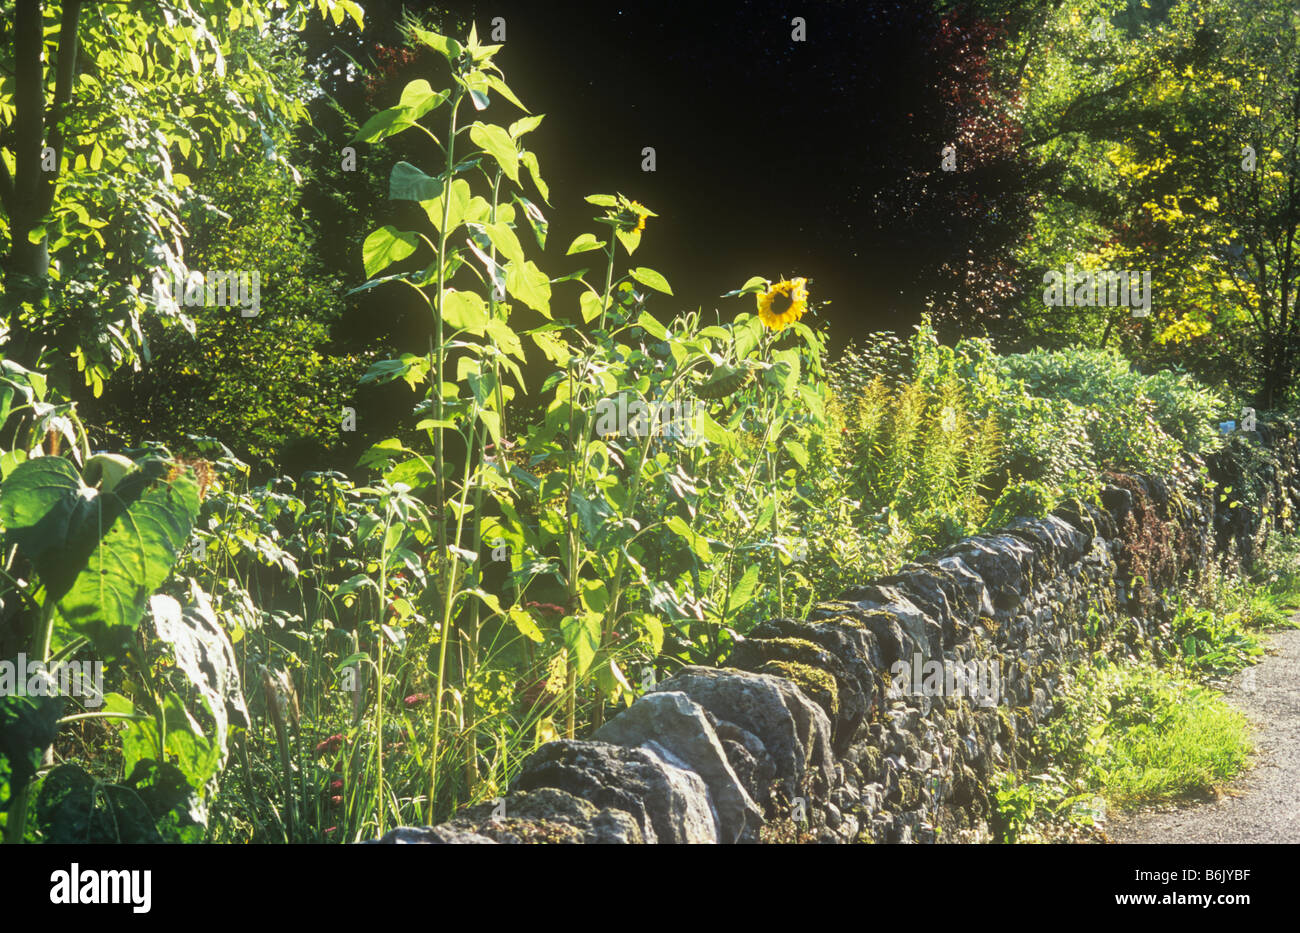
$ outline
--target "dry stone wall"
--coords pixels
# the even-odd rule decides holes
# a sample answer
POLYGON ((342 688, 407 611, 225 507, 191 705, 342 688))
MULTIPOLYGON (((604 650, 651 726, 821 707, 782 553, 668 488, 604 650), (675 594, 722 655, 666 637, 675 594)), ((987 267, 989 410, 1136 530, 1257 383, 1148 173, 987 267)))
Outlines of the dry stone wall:
POLYGON ((445 825, 394 829, 380 842, 511 843, 981 842, 992 839, 990 794, 996 773, 1026 766, 1033 732, 1052 713, 1066 667, 1099 649, 1117 656, 1174 652, 1164 591, 1193 582, 1213 560, 1249 561, 1275 526, 1286 526, 1300 503, 1300 443, 1294 423, 1260 424, 1256 434, 1238 435, 1206 461, 1209 477, 1233 492, 1221 498, 1203 483, 1108 473, 1101 507, 1075 506, 1038 520, 1020 519, 995 533, 978 535, 823 603, 806 619, 776 618, 760 624, 737 647, 727 669, 686 667, 610 721, 588 740, 550 742, 529 757, 504 801, 467 808, 445 825))

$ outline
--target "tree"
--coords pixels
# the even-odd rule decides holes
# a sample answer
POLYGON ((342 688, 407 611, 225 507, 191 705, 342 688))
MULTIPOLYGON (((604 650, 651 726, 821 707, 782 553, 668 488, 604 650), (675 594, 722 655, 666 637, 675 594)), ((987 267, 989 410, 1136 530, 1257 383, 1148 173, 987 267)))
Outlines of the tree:
POLYGON ((1055 319, 1031 296, 1024 304, 1025 315, 1038 318, 1038 332, 1083 336, 1102 345, 1117 340, 1128 354, 1153 366, 1184 362, 1206 381, 1251 394, 1260 408, 1282 405, 1295 385, 1300 354, 1300 258, 1297 241, 1300 206, 1300 14, 1277 0, 1242 6, 1221 0, 1198 0, 1151 9, 1133 8, 1107 0, 1058 11, 1047 21, 1047 41, 1029 50, 1024 80, 1032 87, 1026 119, 1029 146, 1043 162, 1060 165, 1063 181, 1051 210, 1038 213, 1030 269, 1061 269, 1067 261, 1081 268, 1150 271, 1154 294, 1150 319, 1135 319, 1127 308, 1063 309, 1072 319, 1055 319), (1105 22, 1104 38, 1096 39, 1097 21, 1105 22))
POLYGON ((23 0, 0 16, 0 242, 3 252, 7 356, 34 366, 46 346, 59 351, 55 361, 72 360, 98 395, 111 371, 149 356, 139 321, 151 308, 192 330, 188 315, 154 302, 153 275, 183 273, 185 229, 179 219, 193 192, 188 172, 221 155, 264 145, 268 160, 284 161, 266 128, 294 123, 305 115, 304 102, 282 92, 274 74, 240 44, 240 33, 300 29, 313 7, 339 25, 349 14, 360 26, 363 10, 352 0, 299 0, 269 17, 270 5, 249 0, 221 3, 204 0, 104 3, 93 0, 23 0))

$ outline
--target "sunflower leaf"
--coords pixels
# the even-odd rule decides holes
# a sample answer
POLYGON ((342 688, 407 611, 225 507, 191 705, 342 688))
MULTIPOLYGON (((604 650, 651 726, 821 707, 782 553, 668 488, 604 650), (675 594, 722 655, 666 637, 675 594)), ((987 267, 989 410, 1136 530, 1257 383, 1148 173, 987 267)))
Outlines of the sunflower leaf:
POLYGON ((672 290, 664 276, 652 269, 644 267, 630 269, 629 273, 633 279, 643 285, 669 295, 673 294, 672 290))
POLYGON ((741 288, 724 293, 721 297, 736 297, 751 294, 761 293, 767 290, 768 286, 768 281, 759 276, 754 276, 749 279, 741 288))

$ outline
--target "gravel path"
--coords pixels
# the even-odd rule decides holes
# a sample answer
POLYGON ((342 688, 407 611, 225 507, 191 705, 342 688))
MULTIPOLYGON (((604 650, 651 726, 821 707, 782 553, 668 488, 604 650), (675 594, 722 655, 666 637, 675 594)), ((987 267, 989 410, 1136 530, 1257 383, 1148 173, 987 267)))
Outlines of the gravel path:
POLYGON ((1115 843, 1300 843, 1300 630, 1286 630, 1270 636, 1271 648, 1278 653, 1267 656, 1259 665, 1235 675, 1225 692, 1229 702, 1247 716, 1254 727, 1255 765, 1222 790, 1220 797, 1212 802, 1174 808, 1144 811, 1113 821, 1107 831, 1115 843))

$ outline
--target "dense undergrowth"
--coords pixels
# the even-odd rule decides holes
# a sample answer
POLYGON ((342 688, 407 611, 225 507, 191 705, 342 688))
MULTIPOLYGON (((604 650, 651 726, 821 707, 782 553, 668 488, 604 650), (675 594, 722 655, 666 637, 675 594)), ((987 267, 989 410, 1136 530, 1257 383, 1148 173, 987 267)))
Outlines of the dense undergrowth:
MULTIPOLYGON (((805 280, 749 279, 716 312, 670 315, 670 281, 632 260, 657 215, 624 195, 591 195, 592 227, 567 248, 571 269, 542 271, 530 256, 546 242, 548 187, 525 138, 544 124, 519 103, 475 35, 463 43, 411 26, 411 42, 439 55, 451 72, 415 81, 357 131, 356 143, 417 140, 393 155, 383 219, 361 245, 368 279, 354 290, 385 289, 426 315, 433 337, 426 353, 398 352, 368 368, 363 383, 406 383, 414 402, 405 428, 371 446, 352 475, 325 471, 253 485, 250 468, 216 437, 172 436, 117 454, 92 454, 74 408, 38 372, 7 361, 0 387, 5 439, 0 515, 6 535, 0 656, 106 661, 104 706, 66 709, 49 697, 6 697, 0 708, 0 815, 9 840, 347 842, 379 835, 396 824, 436 822, 462 804, 501 795, 525 754, 555 736, 582 736, 684 663, 724 664, 736 639, 767 617, 805 614, 819 599, 1016 516, 1039 516, 1072 499, 1095 501, 1108 470, 1194 476, 1221 441, 1215 423, 1231 414, 1223 400, 1177 373, 1138 374, 1116 351, 1073 349, 1005 355, 980 338, 943 346, 927 324, 908 337, 878 337, 830 362, 805 280), (516 104, 522 115, 505 126, 473 119, 490 96, 516 104), (524 364, 542 360, 550 371, 525 385, 524 364)), ((1220 671, 1254 655, 1248 607, 1180 615, 1190 668, 1220 671)), ((1120 692, 1168 704, 1161 674, 1122 672, 1081 678, 1080 711, 1120 692)), ((1138 797, 1154 790, 1127 777, 1144 759, 1122 742, 1106 765, 1087 736, 1095 771, 1062 779, 1138 797)), ((1189 724, 1231 731, 1209 706, 1189 724)), ((1085 739, 1065 732, 1054 739, 1067 759, 1085 739)), ((1227 751, 1201 775, 1216 776, 1238 760, 1227 751)), ((343 370, 329 365, 309 375, 332 385, 343 370)))

